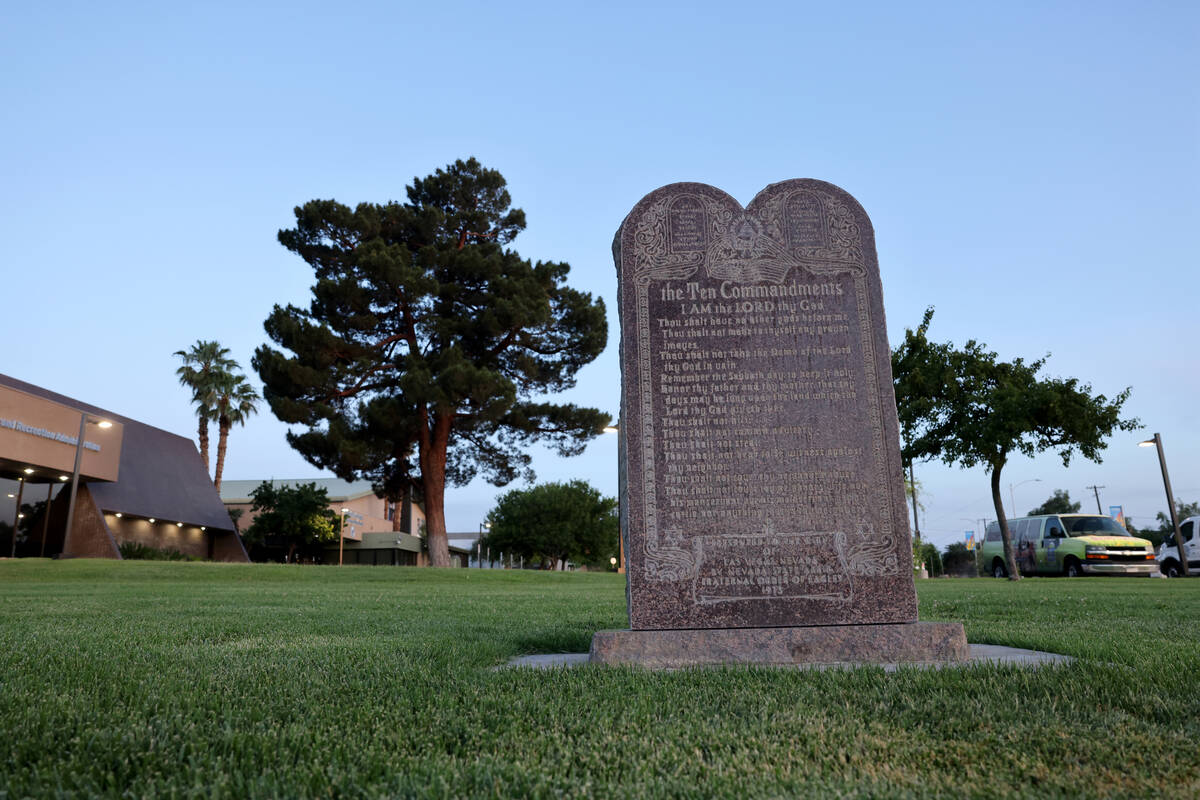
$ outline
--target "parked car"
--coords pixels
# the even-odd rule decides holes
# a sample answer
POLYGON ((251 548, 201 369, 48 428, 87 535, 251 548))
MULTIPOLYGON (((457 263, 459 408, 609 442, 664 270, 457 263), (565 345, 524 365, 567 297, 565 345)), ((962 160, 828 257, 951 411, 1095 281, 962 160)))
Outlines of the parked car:
MULTIPOLYGON (((1180 524, 1180 532, 1184 545, 1184 549, 1190 571, 1194 574, 1200 573, 1200 538, 1197 534, 1200 529, 1200 515, 1184 519, 1180 524)), ((1157 564, 1162 573, 1168 577, 1181 577, 1183 573, 1180 563, 1178 550, 1173 531, 1165 537, 1159 549, 1157 556, 1157 564)))
MULTIPOLYGON (((1159 569, 1151 543, 1147 540, 1134 537, 1118 522, 1110 516, 1081 514, 1062 514, 1017 518, 1008 521, 1018 567, 1022 574, 1063 574, 1073 578, 1087 574, 1108 575, 1152 575, 1159 569)), ((981 565, 995 577, 1008 577, 998 521, 987 526, 981 553, 981 565)))

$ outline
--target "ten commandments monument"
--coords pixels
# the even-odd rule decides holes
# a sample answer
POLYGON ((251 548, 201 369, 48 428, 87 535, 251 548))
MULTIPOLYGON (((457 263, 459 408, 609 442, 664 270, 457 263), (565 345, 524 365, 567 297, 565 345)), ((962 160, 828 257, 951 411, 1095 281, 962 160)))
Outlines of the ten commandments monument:
POLYGON ((836 186, 807 178, 767 186, 745 209, 726 193, 705 184, 677 183, 653 191, 637 204, 619 229, 613 248, 618 271, 622 383, 620 435, 621 510, 631 630, 598 632, 592 644, 592 660, 664 666, 731 662, 784 663, 950 661, 966 659, 968 647, 960 624, 918 623, 892 378, 872 226, 860 204, 836 186))

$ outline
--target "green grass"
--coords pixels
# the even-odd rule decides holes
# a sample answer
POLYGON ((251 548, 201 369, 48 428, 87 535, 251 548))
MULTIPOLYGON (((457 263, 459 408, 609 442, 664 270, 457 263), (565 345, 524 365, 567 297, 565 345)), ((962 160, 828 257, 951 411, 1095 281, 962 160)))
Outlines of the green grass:
POLYGON ((0 562, 0 797, 484 797, 1125 796, 1194 797, 1200 794, 1200 581, 1116 579, 940 580, 919 582, 921 619, 965 621, 970 640, 1070 653, 1078 662, 1039 670, 989 666, 937 671, 727 669, 653 673, 632 669, 491 670, 516 654, 585 651, 595 629, 625 627, 623 577, 611 575, 138 562, 0 562))

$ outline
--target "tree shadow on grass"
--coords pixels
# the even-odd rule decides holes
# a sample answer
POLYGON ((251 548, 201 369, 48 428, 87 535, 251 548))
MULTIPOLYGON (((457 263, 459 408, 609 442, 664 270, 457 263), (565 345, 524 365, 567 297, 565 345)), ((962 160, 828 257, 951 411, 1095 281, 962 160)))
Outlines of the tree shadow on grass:
POLYGON ((565 629, 543 629, 530 631, 513 638, 520 655, 558 653, 585 653, 589 651, 592 637, 592 632, 563 628, 565 629))

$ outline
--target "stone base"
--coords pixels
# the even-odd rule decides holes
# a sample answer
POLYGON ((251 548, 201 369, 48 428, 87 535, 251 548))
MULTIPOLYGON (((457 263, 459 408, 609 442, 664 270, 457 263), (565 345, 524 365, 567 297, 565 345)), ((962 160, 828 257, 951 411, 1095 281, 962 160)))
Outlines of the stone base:
POLYGON ((914 622, 916 623, 765 628, 599 631, 593 637, 589 659, 591 663, 638 665, 653 669, 673 669, 696 666, 732 664, 764 665, 815 664, 918 664, 966 662, 971 656, 961 623, 914 622))

